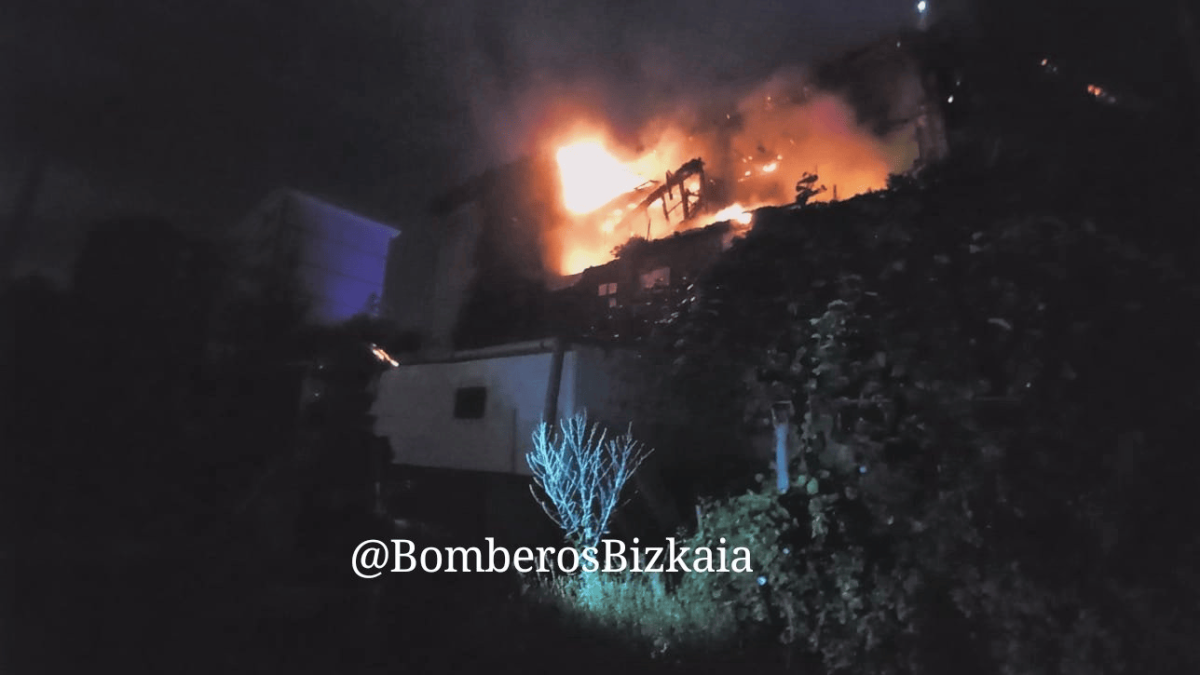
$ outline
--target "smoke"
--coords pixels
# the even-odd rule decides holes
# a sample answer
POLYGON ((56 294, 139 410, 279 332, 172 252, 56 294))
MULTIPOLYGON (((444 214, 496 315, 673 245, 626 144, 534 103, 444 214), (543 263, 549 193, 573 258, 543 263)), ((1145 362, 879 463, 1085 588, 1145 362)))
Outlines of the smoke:
POLYGON ((842 199, 884 186, 888 175, 908 169, 917 155, 912 126, 903 126, 882 138, 860 124, 853 108, 838 94, 818 89, 803 69, 784 69, 724 107, 728 112, 714 120, 710 112, 707 123, 695 112, 660 119, 647 126, 641 144, 654 150, 635 165, 646 176, 660 175, 693 157, 703 156, 710 174, 727 182, 726 200, 749 206, 785 203, 794 200, 796 182, 806 174, 816 174, 829 191, 817 200, 833 198, 834 186, 842 199))
POLYGON ((409 10, 422 25, 423 62, 437 73, 442 95, 458 103, 470 132, 450 139, 448 151, 461 158, 458 174, 463 177, 540 150, 578 131, 580 124, 601 130, 632 158, 646 148, 647 129, 665 119, 681 119, 681 110, 698 119, 713 111, 712 101, 735 101, 783 67, 799 65, 863 42, 912 22, 913 4, 902 0, 819 1, 802 5, 761 0, 736 3, 659 2, 651 8, 628 0, 596 4, 563 1, 490 3, 479 0, 453 0, 442 4, 418 3, 409 10))

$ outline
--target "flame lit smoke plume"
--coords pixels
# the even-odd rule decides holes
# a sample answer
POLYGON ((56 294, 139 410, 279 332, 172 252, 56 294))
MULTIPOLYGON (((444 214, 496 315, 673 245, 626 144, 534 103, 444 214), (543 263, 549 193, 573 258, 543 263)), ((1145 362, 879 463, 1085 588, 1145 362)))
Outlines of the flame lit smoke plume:
MULTIPOLYGON (((736 206, 674 226, 663 219, 660 210, 652 210, 651 238, 666 236, 674 229, 685 229, 727 219, 746 221, 745 211, 765 205, 786 204, 796 199, 796 182, 807 173, 816 173, 827 190, 810 201, 842 199, 885 187, 888 175, 909 169, 917 155, 913 127, 906 126, 881 139, 857 124, 853 110, 835 95, 809 87, 801 73, 780 74, 749 93, 715 120, 686 109, 657 119, 643 127, 637 153, 623 152, 620 144, 598 124, 575 126, 568 132, 548 135, 550 145, 557 148, 566 208, 579 215, 605 206, 625 208, 630 205, 609 203, 645 180, 663 181, 667 172, 698 156, 706 162, 706 176, 725 182, 725 202, 736 206)), ((645 236, 644 224, 636 231, 618 232, 612 227, 620 212, 607 216, 569 219, 549 236, 551 266, 568 275, 611 260, 611 250, 632 235, 645 236)))

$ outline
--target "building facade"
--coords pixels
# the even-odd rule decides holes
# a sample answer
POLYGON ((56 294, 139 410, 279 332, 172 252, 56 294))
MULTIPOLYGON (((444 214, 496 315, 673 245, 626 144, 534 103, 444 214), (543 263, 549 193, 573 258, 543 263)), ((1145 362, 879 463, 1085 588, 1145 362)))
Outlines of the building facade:
POLYGON ((305 320, 320 325, 334 325, 357 315, 377 313, 382 303, 389 250, 400 233, 397 228, 373 220, 296 190, 282 189, 271 194, 240 222, 230 235, 235 259, 236 293, 259 298, 279 288, 298 294, 305 306, 305 320))

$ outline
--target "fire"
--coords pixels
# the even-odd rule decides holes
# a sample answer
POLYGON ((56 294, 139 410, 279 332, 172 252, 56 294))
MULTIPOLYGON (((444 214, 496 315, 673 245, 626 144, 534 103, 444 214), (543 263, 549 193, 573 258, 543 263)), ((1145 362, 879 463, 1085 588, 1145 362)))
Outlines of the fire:
POLYGON ((606 264, 611 258, 610 253, 602 249, 586 247, 577 247, 566 251, 564 255, 563 273, 567 275, 579 273, 588 268, 606 264))
MULTIPOLYGON (((637 139, 646 152, 624 164, 595 139, 609 136, 580 128, 549 141, 548 147, 555 148, 564 206, 572 216, 555 231, 554 257, 561 274, 569 275, 611 261, 613 249, 633 236, 656 239, 681 230, 729 220, 743 229, 752 222, 752 208, 791 203, 797 198, 796 182, 806 174, 816 174, 826 190, 811 198, 810 202, 844 199, 885 187, 888 175, 909 169, 916 157, 915 123, 882 138, 859 126, 853 109, 836 95, 810 92, 806 86, 804 96, 766 96, 766 88, 741 100, 737 107, 739 118, 737 127, 662 117, 645 126, 637 139), (697 156, 704 161, 706 179, 724 184, 725 204, 707 204, 722 210, 680 221, 681 209, 672 210, 669 218, 656 203, 641 215, 633 213, 643 197, 637 196, 629 203, 612 204, 615 199, 654 182, 661 185, 668 175, 697 156)), ((708 191, 690 178, 685 192, 674 190, 672 200, 708 191)), ((768 82, 769 87, 793 86, 791 81, 768 82)))
POLYGON ((732 221, 744 225, 749 225, 752 219, 753 214, 749 211, 743 208, 741 204, 736 203, 719 211, 711 217, 712 222, 732 221))
POLYGON ((564 206, 573 213, 581 215, 592 212, 621 195, 629 192, 646 182, 644 178, 624 166, 598 142, 584 141, 560 148, 556 156, 563 188, 564 206))
POLYGON ((394 367, 398 366, 400 364, 383 349, 375 344, 371 344, 370 347, 374 355, 381 362, 386 363, 394 367))

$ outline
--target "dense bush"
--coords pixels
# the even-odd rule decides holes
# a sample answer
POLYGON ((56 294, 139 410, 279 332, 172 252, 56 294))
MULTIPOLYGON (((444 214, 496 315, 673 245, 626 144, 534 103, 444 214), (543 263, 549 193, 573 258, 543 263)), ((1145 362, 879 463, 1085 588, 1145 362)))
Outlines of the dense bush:
POLYGON ((1200 547, 1188 523, 1196 514, 1187 479, 1196 467, 1187 421, 1197 412, 1196 332, 1178 319, 1200 311, 1200 289, 1178 252, 1135 244, 1124 217, 1066 215, 1043 195, 1024 200, 1019 178, 996 171, 990 184, 945 172, 836 205, 759 211, 755 226, 658 331, 661 361, 672 366, 675 403, 693 411, 691 439, 718 425, 767 428, 771 406, 784 399, 803 413, 791 465, 792 489, 782 497, 764 488, 708 506, 691 540, 750 544, 757 574, 684 574, 658 596, 646 577, 566 582, 610 584, 581 605, 638 636, 685 652, 696 645, 785 643, 792 654, 831 672, 948 673, 1119 673, 1135 665, 1153 672, 1187 672, 1199 655, 1175 637, 1200 630, 1195 618, 1179 608, 1197 599, 1196 585, 1180 571, 1200 547), (696 627, 692 616, 712 616, 714 629, 696 627))

